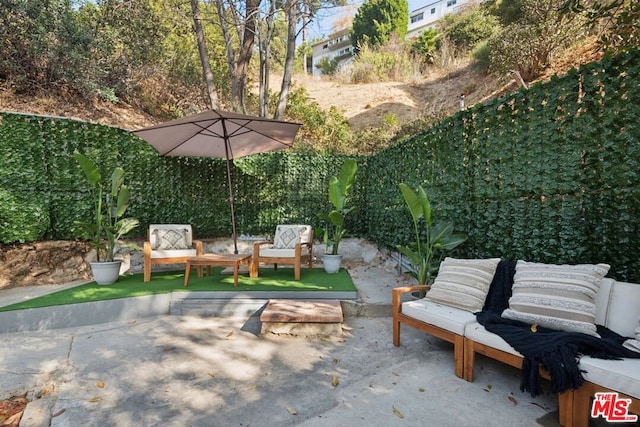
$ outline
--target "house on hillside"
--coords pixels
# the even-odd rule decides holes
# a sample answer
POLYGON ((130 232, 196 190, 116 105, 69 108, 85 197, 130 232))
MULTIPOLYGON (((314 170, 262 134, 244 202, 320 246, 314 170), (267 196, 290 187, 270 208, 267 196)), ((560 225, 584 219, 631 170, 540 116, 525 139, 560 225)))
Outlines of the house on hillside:
MULTIPOLYGON (((350 34, 351 28, 338 31, 332 34, 327 38, 313 45, 312 62, 312 72, 313 76, 318 76, 322 75, 321 64, 326 61, 336 61, 339 68, 352 61, 355 54, 351 41, 350 34)), ((459 12, 462 6, 477 0, 423 0, 427 4, 415 10, 409 14, 409 20, 406 37, 408 39, 415 37, 447 14, 459 12)))
POLYGON ((435 1, 427 1, 427 4, 409 13, 409 21, 407 29, 406 38, 410 39, 415 37, 428 28, 432 27, 436 22, 447 14, 459 12, 462 7, 474 0, 439 0, 435 1))
POLYGON ((336 61, 338 67, 343 66, 354 59, 354 49, 352 44, 350 35, 351 29, 347 28, 334 33, 328 38, 317 43, 312 46, 313 50, 312 57, 312 72, 313 76, 318 76, 322 75, 321 66, 323 62, 327 62, 336 61))

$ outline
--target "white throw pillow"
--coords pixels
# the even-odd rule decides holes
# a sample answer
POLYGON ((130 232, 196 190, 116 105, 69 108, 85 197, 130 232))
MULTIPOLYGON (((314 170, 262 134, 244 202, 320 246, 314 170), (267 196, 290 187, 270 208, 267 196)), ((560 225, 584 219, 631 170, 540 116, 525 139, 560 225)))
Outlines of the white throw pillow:
POLYGON ((519 260, 516 265, 516 270, 512 292, 512 296, 509 300, 509 308, 502 313, 502 317, 554 329, 572 332, 580 332, 592 335, 598 336, 594 322, 596 311, 594 299, 602 280, 609 270, 610 266, 606 264, 597 264, 561 265, 527 262, 519 260))
POLYGON ((297 244, 301 242, 301 234, 304 229, 299 226, 294 226, 278 225, 276 231, 273 247, 275 249, 294 249, 297 244))
POLYGON ((427 293, 425 298, 437 303, 462 309, 474 313, 482 310, 491 283, 500 260, 499 258, 483 259, 458 259, 448 257, 441 263, 438 274, 431 288, 427 293))
POLYGON ((177 250, 188 249, 187 242, 187 237, 188 229, 156 229, 152 232, 155 234, 154 250, 177 250))

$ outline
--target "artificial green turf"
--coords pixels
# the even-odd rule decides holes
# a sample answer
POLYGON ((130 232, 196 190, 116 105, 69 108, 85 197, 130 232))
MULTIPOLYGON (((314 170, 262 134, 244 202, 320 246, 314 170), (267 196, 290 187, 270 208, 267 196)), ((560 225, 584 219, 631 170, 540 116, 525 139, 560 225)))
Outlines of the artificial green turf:
POLYGON ((249 292, 256 291, 290 292, 305 291, 355 292, 356 289, 351 278, 346 270, 342 268, 337 274, 327 274, 322 268, 314 268, 311 273, 303 269, 300 282, 293 280, 293 269, 260 269, 260 277, 252 279, 245 275, 238 275, 238 287, 233 287, 233 274, 221 274, 222 268, 212 268, 210 276, 205 275, 200 279, 194 270, 190 275, 188 287, 184 287, 184 272, 153 272, 151 282, 144 283, 142 273, 121 276, 117 282, 111 285, 100 285, 92 282, 0 308, 0 312, 14 310, 71 304, 174 292, 223 291, 249 292))

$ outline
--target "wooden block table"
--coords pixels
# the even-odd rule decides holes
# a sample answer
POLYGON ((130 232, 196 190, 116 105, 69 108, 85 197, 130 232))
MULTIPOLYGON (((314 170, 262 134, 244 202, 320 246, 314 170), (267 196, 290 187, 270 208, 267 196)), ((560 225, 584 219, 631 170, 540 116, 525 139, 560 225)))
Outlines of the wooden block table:
POLYGON ((238 274, 239 268, 242 263, 246 263, 250 267, 252 255, 250 254, 208 254, 189 258, 188 258, 186 262, 184 286, 188 286, 190 271, 192 267, 209 267, 209 275, 211 272, 211 266, 218 266, 233 267, 234 287, 238 287, 238 274))
POLYGON ((321 336, 342 335, 342 328, 343 316, 340 301, 336 300, 270 300, 260 316, 260 320, 262 324, 261 333, 286 334, 305 336, 321 336))

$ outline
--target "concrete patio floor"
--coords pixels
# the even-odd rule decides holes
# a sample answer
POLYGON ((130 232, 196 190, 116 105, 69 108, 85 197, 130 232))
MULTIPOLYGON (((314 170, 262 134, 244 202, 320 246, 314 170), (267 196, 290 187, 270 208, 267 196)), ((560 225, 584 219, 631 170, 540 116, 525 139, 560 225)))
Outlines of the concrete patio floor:
MULTIPOLYGON (((519 390, 519 371, 486 358, 477 357, 475 383, 469 383, 453 375, 453 354, 451 345, 408 327, 402 327, 402 345, 397 348, 392 345, 390 310, 391 288, 402 284, 399 277, 380 268, 360 266, 351 271, 363 308, 345 318, 343 335, 329 338, 308 338, 285 336, 261 336, 258 315, 221 317, 179 316, 162 315, 72 328, 0 334, 3 349, 0 355, 0 399, 26 392, 36 399, 27 406, 21 426, 251 426, 464 426, 468 425, 557 426, 557 399, 549 394, 533 398, 519 390)), ((9 298, 21 298, 15 290, 10 297, 0 290, 0 305, 6 305, 9 298)))

